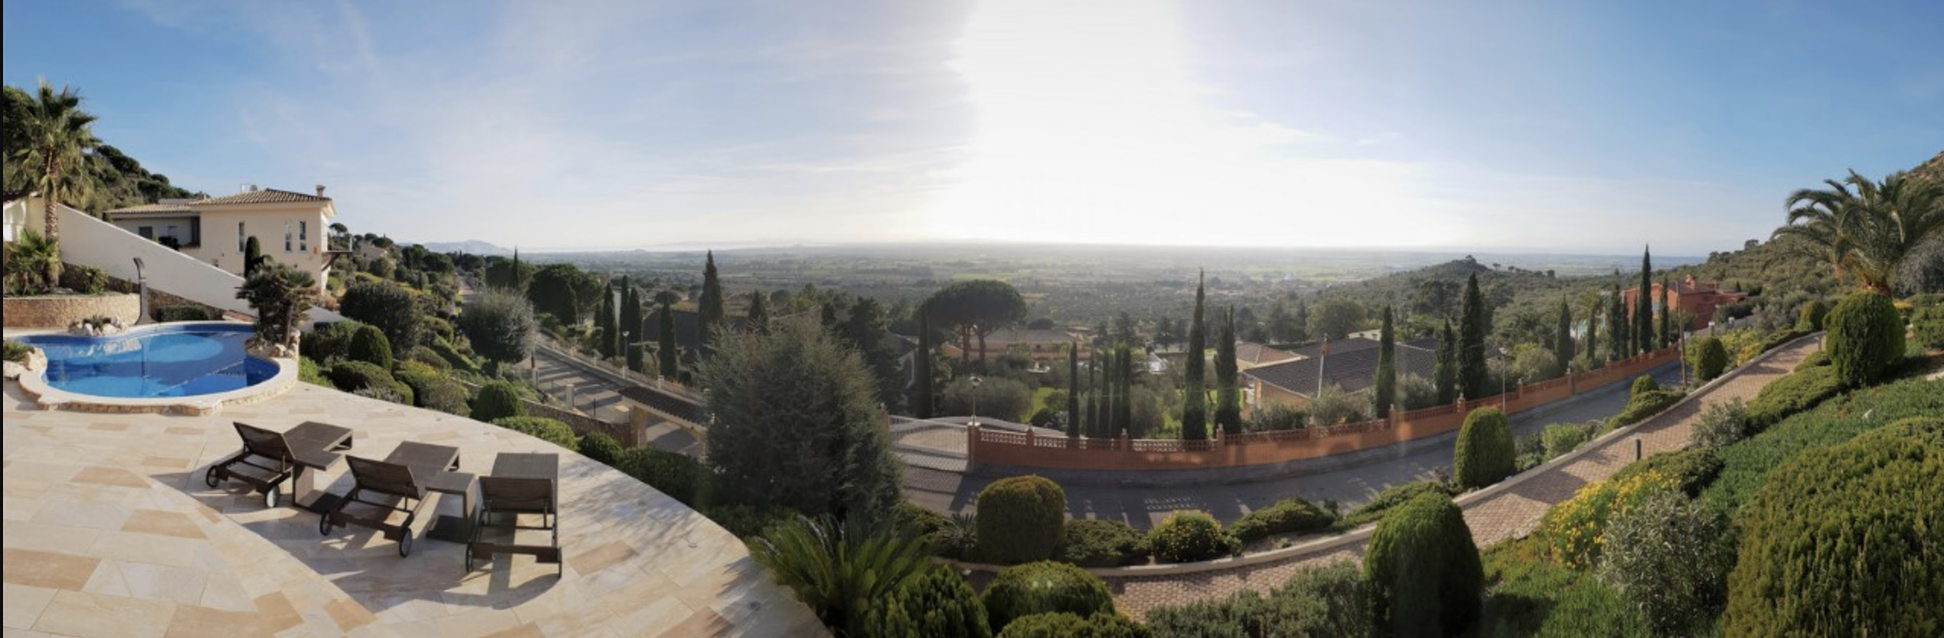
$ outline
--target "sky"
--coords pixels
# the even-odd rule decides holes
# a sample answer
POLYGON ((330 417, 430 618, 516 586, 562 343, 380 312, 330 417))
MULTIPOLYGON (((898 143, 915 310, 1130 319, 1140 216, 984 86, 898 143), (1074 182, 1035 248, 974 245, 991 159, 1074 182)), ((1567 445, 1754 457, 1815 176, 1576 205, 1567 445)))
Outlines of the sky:
POLYGON ((532 250, 703 247, 983 240, 1180 246, 1371 247, 1630 254, 1651 243, 1657 253, 1695 255, 1736 248, 1780 225, 1787 193, 1854 170, 1872 178, 1917 165, 1944 147, 1944 2, 1362 2, 1350 0, 476 1, 25 0, 4 2, 4 82, 28 88, 42 78, 82 90, 101 138, 182 186, 221 195, 253 185, 305 192, 323 183, 348 227, 410 241, 480 240, 532 250))

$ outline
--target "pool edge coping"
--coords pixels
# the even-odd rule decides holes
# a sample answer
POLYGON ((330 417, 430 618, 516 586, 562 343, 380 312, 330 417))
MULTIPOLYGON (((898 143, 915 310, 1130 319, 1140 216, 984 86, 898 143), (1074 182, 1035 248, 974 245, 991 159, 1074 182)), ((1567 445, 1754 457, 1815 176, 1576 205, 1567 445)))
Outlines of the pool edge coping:
MULTIPOLYGON (((32 346, 42 363, 39 367, 29 367, 16 380, 20 388, 33 398, 39 409, 105 413, 142 413, 204 415, 212 414, 227 406, 248 404, 280 395, 290 389, 298 380, 300 366, 296 358, 259 357, 277 366, 277 373, 265 381, 226 392, 180 397, 138 398, 109 397, 76 393, 53 387, 45 380, 46 364, 44 352, 39 346, 32 346)), ((149 324, 132 327, 114 336, 125 336, 147 332, 154 332, 163 327, 192 327, 198 325, 236 326, 240 324, 224 321, 195 321, 149 324)), ((16 331, 8 337, 66 333, 52 330, 46 332, 34 331, 29 335, 16 331)))

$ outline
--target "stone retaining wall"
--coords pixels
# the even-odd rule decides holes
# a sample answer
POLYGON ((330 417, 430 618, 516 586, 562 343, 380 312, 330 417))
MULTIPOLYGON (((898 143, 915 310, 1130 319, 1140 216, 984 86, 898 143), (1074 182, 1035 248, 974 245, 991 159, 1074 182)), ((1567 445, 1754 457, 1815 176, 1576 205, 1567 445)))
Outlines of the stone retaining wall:
POLYGON ((4 298, 4 326, 8 328, 63 328, 83 318, 104 315, 118 319, 125 325, 134 325, 140 317, 140 300, 137 294, 104 294, 100 295, 68 295, 17 297, 4 298))

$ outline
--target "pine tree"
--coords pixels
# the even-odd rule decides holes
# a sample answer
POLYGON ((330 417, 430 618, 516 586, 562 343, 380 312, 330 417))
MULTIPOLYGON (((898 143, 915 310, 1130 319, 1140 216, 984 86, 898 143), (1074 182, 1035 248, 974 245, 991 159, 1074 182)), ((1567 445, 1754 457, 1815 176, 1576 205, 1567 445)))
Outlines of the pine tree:
POLYGON ((1206 338, 1204 321, 1205 277, 1198 284, 1189 333, 1184 373, 1184 397, 1181 430, 1183 440, 1204 440, 1208 438, 1207 422, 1205 365, 1206 338))
POLYGON ((1383 311, 1380 332, 1378 362, 1372 389, 1372 401, 1373 413, 1377 419, 1387 418, 1396 400, 1397 381, 1395 366, 1395 356, 1393 310, 1390 305, 1386 305, 1383 311))
POLYGON ((1575 341, 1571 334, 1572 326, 1572 315, 1570 307, 1566 299, 1562 298, 1556 330, 1554 353, 1557 359, 1563 367, 1570 365, 1575 356, 1575 341))
POLYGON ((1634 353, 1643 353, 1655 348, 1655 340, 1653 334, 1653 312, 1651 300, 1651 263, 1649 251, 1644 250, 1640 277, 1636 298, 1633 331, 1634 353))
POLYGON ((1462 299, 1458 362, 1459 386, 1466 397, 1473 398, 1489 396, 1489 384, 1490 376, 1485 354, 1485 301, 1479 287, 1477 276, 1474 272, 1469 278, 1462 299))
POLYGON ((1458 391, 1457 387, 1458 373, 1457 341, 1451 321, 1447 318, 1440 333, 1435 353, 1435 383, 1439 404, 1449 404, 1455 401, 1458 391))
MULTIPOLYGON (((754 332, 762 333, 767 332, 769 321, 769 315, 767 307, 766 294, 759 290, 752 294, 752 298, 747 313, 747 327, 754 332)), ((924 322, 921 312, 921 324, 924 322)))
POLYGON ((679 359, 676 341, 675 322, 672 307, 672 296, 663 297, 660 310, 658 354, 660 372, 663 378, 670 380, 679 380, 679 359))
POLYGON ((1222 326, 1218 332, 1215 355, 1217 398, 1215 422, 1226 434, 1239 434, 1241 430, 1241 400, 1238 375, 1239 370, 1236 357, 1235 311, 1232 305, 1224 315, 1222 326))
POLYGON ((713 339, 713 333, 721 324, 725 316, 724 296, 711 249, 706 255, 703 287, 698 310, 700 320, 701 340, 704 356, 711 352, 710 344, 713 339))
MULTIPOLYGON (((933 358, 929 317, 925 312, 919 312, 920 325, 917 349, 914 354, 912 410, 914 417, 921 419, 933 418, 934 395, 933 358)), ((763 322, 754 324, 760 332, 767 327, 766 315, 763 322)), ((761 309, 760 301, 752 303, 752 317, 755 310, 761 309)), ((759 300, 764 296, 759 290, 756 295, 759 300)))
POLYGON ((1067 433, 1069 437, 1076 437, 1080 435, 1081 429, 1079 406, 1079 396, 1078 355, 1079 343, 1075 342, 1069 345, 1069 363, 1067 403, 1066 407, 1067 425, 1067 433))

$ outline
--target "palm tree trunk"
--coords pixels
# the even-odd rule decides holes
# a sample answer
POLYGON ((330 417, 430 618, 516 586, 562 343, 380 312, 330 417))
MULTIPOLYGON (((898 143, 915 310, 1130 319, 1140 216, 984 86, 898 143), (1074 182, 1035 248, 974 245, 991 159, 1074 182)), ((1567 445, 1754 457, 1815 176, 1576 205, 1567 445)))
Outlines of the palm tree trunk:
POLYGON ((50 290, 58 286, 62 267, 62 261, 58 250, 59 230, 59 220, 55 205, 53 187, 59 168, 58 162, 50 162, 47 171, 47 179, 42 193, 44 216, 44 235, 50 243, 54 245, 54 254, 45 267, 46 284, 50 290))

